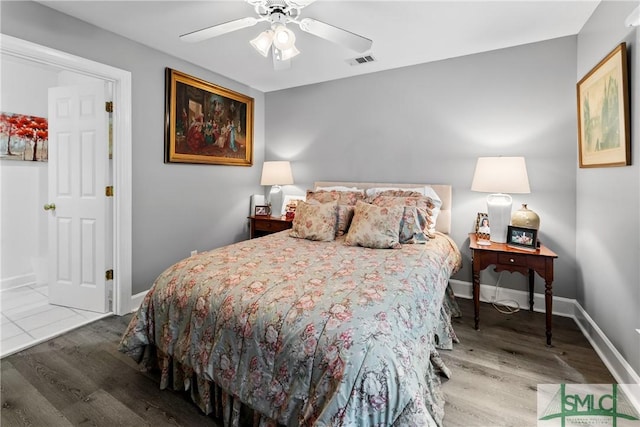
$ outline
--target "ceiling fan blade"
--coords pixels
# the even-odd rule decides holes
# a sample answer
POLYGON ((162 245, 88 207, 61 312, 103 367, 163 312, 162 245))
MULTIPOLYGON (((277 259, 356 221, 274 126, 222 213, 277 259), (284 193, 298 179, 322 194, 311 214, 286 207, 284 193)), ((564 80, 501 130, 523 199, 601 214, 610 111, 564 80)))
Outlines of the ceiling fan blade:
POLYGON ((299 9, 301 9, 309 5, 314 2, 316 1, 314 0, 289 0, 289 4, 299 9))
POLYGON ((259 21, 257 18, 249 17, 239 19, 227 22, 202 29, 181 35, 180 39, 187 42, 198 42, 237 30, 255 25, 259 21))
POLYGON ((351 32, 311 18, 303 18, 298 24, 301 30, 325 39, 335 43, 349 48, 357 52, 362 53, 370 50, 373 42, 369 39, 351 32))

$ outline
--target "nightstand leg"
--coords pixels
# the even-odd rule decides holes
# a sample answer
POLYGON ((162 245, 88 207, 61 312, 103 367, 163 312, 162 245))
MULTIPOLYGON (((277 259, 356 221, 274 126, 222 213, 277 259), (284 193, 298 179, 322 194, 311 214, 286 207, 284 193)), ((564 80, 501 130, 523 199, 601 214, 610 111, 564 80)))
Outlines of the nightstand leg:
POLYGON ((473 276, 473 291, 474 311, 474 315, 475 329, 479 331, 479 322, 480 300, 480 274, 479 270, 474 267, 473 276))
POLYGON ((545 280, 545 301, 546 323, 546 337, 547 345, 551 347, 552 327, 552 282, 548 280, 545 280))
POLYGON ((533 311, 534 301, 534 270, 530 269, 529 272, 529 301, 530 311, 533 311))

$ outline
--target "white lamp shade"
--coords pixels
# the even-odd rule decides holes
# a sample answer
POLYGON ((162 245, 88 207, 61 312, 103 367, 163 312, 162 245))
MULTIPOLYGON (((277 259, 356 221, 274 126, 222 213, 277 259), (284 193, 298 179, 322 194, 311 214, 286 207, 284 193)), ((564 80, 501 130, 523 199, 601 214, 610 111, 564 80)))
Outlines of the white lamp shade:
POLYGON ((294 183, 291 169, 289 161, 266 161, 263 165, 261 181, 261 185, 267 186, 270 185, 290 185, 294 183))
POLYGON ((530 189, 527 171, 524 157, 479 157, 477 162, 471 188, 472 191, 495 193, 530 193, 530 189))
POLYGON ((265 57, 267 57, 268 53, 273 41, 274 34, 272 30, 266 30, 261 33, 254 39, 249 42, 259 53, 265 57))
POLYGON ((530 193, 530 189, 524 157, 479 157, 477 162, 471 189, 473 191, 493 193, 487 197, 487 206, 490 225, 490 241, 500 243, 507 243, 507 229, 510 222, 512 205, 512 197, 506 193, 530 193))

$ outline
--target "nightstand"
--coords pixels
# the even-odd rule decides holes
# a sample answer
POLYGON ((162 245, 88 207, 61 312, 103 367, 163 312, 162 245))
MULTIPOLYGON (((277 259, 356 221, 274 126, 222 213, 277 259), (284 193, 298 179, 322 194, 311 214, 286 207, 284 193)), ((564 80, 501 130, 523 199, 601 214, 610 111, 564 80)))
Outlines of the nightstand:
POLYGON ((291 228, 293 220, 288 220, 282 217, 264 216, 250 216, 250 237, 251 239, 286 230, 291 228))
POLYGON ((480 272, 491 265, 495 265, 495 272, 508 271, 528 275, 529 283, 529 309, 533 311, 534 272, 539 274, 545 281, 546 342, 550 347, 552 332, 552 289, 554 261, 557 256, 553 251, 542 245, 535 251, 522 250, 510 247, 506 244, 493 242, 489 245, 485 246, 477 244, 475 233, 470 233, 469 238, 469 246, 472 254, 473 290, 475 330, 479 329, 480 293, 480 272))

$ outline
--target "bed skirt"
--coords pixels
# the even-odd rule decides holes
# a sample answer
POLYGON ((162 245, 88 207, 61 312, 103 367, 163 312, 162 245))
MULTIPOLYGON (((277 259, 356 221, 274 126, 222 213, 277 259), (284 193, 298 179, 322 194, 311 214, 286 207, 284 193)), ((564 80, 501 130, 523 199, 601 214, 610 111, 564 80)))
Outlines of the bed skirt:
POLYGON ((187 366, 175 360, 152 345, 147 345, 139 363, 146 372, 160 372, 160 390, 169 389, 178 392, 185 392, 189 394, 192 400, 204 414, 212 416, 218 421, 222 422, 224 427, 237 427, 251 425, 255 427, 275 427, 279 424, 274 420, 260 414, 244 404, 237 398, 226 392, 214 382, 198 376, 187 366))
MULTIPOLYGON (((261 427, 276 427, 283 426, 276 421, 259 413, 243 403, 236 397, 226 392, 214 382, 196 375, 192 369, 160 351, 154 345, 146 345, 139 363, 145 372, 160 372, 160 390, 169 389, 178 392, 185 392, 189 394, 194 404, 205 414, 222 423, 223 427, 242 427, 246 426, 261 427)), ((433 370, 441 376, 450 378, 450 371, 442 361, 438 353, 434 352, 431 356, 433 370)), ((436 411, 442 416, 444 415, 444 398, 440 390, 439 383, 435 388, 429 391, 434 397, 438 407, 436 411)))

